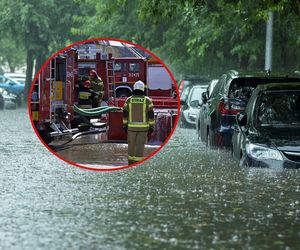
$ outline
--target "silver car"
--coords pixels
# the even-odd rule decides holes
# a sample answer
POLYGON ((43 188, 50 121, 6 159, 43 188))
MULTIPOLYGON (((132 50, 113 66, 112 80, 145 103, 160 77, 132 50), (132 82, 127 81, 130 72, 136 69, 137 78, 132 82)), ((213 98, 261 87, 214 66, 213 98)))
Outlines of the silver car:
POLYGON ((182 113, 181 122, 181 127, 191 127, 195 128, 197 115, 202 104, 202 93, 204 93, 207 89, 208 85, 197 85, 192 88, 187 99, 187 102, 185 103, 186 107, 183 111, 182 113))

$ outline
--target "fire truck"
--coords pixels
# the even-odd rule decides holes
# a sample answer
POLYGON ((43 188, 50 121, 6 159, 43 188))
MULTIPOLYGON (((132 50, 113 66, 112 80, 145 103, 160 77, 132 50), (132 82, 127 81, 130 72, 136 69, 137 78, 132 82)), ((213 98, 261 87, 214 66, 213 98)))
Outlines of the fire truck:
POLYGON ((167 138, 176 124, 178 111, 178 101, 175 88, 171 78, 167 70, 159 61, 152 57, 113 57, 111 53, 105 53, 97 52, 90 56, 84 54, 80 54, 78 48, 71 48, 50 59, 32 84, 29 98, 32 121, 36 131, 47 145, 55 138, 61 138, 62 136, 78 134, 82 132, 78 121, 79 117, 74 110, 74 105, 78 104, 78 90, 80 79, 84 76, 88 75, 89 70, 94 69, 103 80, 105 92, 102 105, 121 108, 119 110, 115 110, 99 117, 101 128, 104 128, 105 134, 105 139, 109 141, 121 141, 126 140, 126 134, 122 128, 122 109, 127 97, 131 95, 133 84, 138 80, 142 80, 146 85, 146 94, 153 100, 156 123, 154 131, 149 139, 149 143, 156 144, 162 144, 167 138))

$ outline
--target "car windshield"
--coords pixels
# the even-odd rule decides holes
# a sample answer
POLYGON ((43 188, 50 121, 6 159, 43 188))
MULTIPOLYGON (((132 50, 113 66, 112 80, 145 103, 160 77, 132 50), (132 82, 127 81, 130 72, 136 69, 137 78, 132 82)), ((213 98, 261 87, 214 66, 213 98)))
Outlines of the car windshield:
POLYGON ((267 92, 263 94, 260 99, 258 110, 258 124, 261 126, 291 126, 295 125, 300 126, 300 91, 281 91, 279 92, 267 92))

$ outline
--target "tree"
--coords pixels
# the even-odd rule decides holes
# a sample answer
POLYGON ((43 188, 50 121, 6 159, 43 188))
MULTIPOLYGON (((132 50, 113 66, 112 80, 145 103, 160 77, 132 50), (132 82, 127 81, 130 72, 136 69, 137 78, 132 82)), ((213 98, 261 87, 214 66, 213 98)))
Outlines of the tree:
POLYGON ((33 71, 34 61, 36 61, 36 69, 39 69, 45 60, 54 52, 64 47, 66 43, 73 40, 77 40, 80 36, 73 36, 70 31, 73 21, 72 17, 77 13, 78 7, 75 1, 69 0, 51 0, 47 1, 31 0, 19 0, 15 1, 1 0, 0 1, 2 7, 0 13, 2 18, 0 28, 1 33, 10 36, 14 37, 17 43, 22 45, 26 52, 26 85, 25 98, 27 98, 31 83, 33 71))
MULTIPOLYGON (((24 48, 17 44, 15 40, 11 37, 4 37, 0 38, 0 56, 1 54, 0 61, 0 65, 6 65, 9 67, 9 71, 14 73, 16 69, 20 67, 24 66, 25 60, 25 52, 24 48)), ((1 70, 4 71, 4 69, 1 70)))
MULTIPOLYGON (((274 37, 274 61, 283 63, 275 63, 274 70, 298 69, 299 65, 299 34, 295 31, 299 29, 299 3, 295 1, 288 1, 284 0, 274 1, 217 0, 209 1, 184 0, 164 1, 153 0, 149 1, 127 0, 103 1, 95 3, 94 14, 89 17, 81 16, 76 17, 80 21, 80 25, 72 30, 75 33, 86 34, 91 37, 113 37, 133 41, 155 52, 170 65, 173 70, 178 73, 194 73, 210 75, 215 78, 226 70, 233 68, 248 70, 262 70, 264 65, 265 27, 268 12, 272 10, 275 14, 275 25, 276 33, 274 37)), ((86 0, 81 2, 92 6, 94 1, 86 0)))

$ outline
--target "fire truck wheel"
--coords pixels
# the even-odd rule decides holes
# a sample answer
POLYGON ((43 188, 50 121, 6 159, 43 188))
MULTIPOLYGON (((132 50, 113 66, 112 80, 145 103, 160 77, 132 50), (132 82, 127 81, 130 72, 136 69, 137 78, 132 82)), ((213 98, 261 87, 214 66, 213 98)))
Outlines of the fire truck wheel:
POLYGON ((39 131, 39 134, 43 141, 47 144, 51 143, 53 140, 53 138, 49 136, 49 130, 41 130, 43 131, 39 131))
POLYGON ((131 96, 131 91, 127 89, 119 89, 121 90, 117 90, 116 93, 116 97, 127 97, 131 96))

